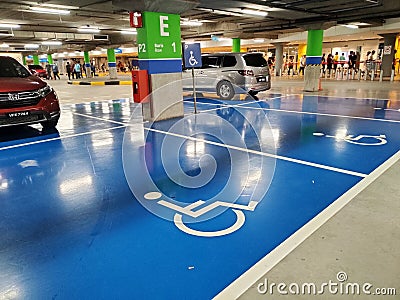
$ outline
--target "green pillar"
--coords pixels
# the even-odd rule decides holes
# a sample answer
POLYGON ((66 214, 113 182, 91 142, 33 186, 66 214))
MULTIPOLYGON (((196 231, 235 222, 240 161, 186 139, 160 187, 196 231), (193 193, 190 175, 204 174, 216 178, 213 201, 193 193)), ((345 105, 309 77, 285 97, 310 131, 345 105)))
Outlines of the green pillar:
POLYGON ((35 65, 39 65, 40 64, 39 57, 37 54, 34 54, 33 57, 33 64, 35 65))
POLYGON ((232 52, 240 52, 241 48, 241 42, 240 38, 233 38, 232 41, 232 52))
POLYGON ((53 60, 52 55, 51 54, 47 54, 47 57, 48 63, 52 65, 54 63, 53 60))
POLYGON ((323 42, 323 29, 313 29, 308 31, 307 47, 306 56, 306 64, 304 80, 305 82, 305 86, 304 90, 309 92, 313 92, 318 91, 320 87, 319 83, 320 79, 321 67, 321 61, 323 42))
POLYGON ((323 43, 323 30, 309 30, 308 33, 307 45, 307 49, 306 54, 307 60, 306 64, 321 64, 322 49, 323 43))
POLYGON ((23 65, 26 66, 27 64, 26 60, 26 56, 23 55, 22 57, 23 65))
POLYGON ((116 59, 115 51, 114 48, 110 48, 112 49, 107 49, 107 55, 109 71, 110 79, 116 79, 117 77, 116 59))
POLYGON ((86 73, 86 77, 89 78, 91 77, 91 71, 90 60, 89 53, 88 51, 84 51, 84 60, 86 73))

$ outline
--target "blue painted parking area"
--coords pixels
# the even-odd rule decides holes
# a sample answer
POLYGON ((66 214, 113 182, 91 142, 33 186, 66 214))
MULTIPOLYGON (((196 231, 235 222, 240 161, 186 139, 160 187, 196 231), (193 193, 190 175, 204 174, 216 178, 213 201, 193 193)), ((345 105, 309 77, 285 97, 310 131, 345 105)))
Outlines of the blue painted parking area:
POLYGON ((211 299, 319 214, 400 150, 399 123, 391 103, 376 108, 376 103, 384 100, 341 99, 321 97, 272 95, 263 101, 240 101, 234 102, 199 99, 197 116, 192 115, 193 102, 185 100, 185 119, 153 124, 142 122, 140 107, 125 100, 65 106, 58 130, 54 132, 42 132, 39 127, 19 128, 2 132, 0 144, 0 269, 0 292, 17 298, 52 299, 211 299), (341 110, 338 103, 348 104, 341 110), (373 115, 380 109, 381 115, 373 115))

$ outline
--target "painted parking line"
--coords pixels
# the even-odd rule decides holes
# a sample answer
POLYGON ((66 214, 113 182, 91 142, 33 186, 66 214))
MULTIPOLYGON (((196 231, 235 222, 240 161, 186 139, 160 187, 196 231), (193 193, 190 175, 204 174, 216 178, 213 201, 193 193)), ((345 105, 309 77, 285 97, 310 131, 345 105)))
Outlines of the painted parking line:
POLYGON ((362 117, 361 117, 345 115, 331 114, 325 113, 311 112, 295 111, 291 110, 275 109, 270 108, 252 107, 242 107, 248 109, 259 110, 270 111, 287 113, 298 114, 311 115, 322 116, 333 117, 344 118, 362 120, 374 121, 383 122, 396 123, 400 123, 400 120, 377 119, 376 118, 362 117))
POLYGON ((0 151, 8 150, 18 148, 30 146, 49 142, 61 140, 78 137, 81 136, 90 135, 104 132, 117 129, 125 128, 128 126, 125 125, 121 126, 111 127, 109 128, 80 133, 61 136, 54 138, 39 140, 34 141, 30 142, 12 145, 8 146, 0 147, 0 151))
MULTIPOLYGON (((265 201, 261 202, 254 211, 246 211, 246 221, 242 228, 233 234, 215 238, 206 238, 189 235, 175 227, 174 223, 168 222, 149 213, 137 202, 128 188, 120 167, 121 155, 120 143, 124 135, 119 131, 108 138, 115 142, 97 147, 96 142, 101 141, 101 136, 96 140, 80 137, 55 145, 42 145, 30 153, 15 151, 18 160, 33 159, 38 161, 40 168, 34 169, 49 175, 43 176, 24 168, 21 175, 12 172, 15 176, 11 182, 17 183, 20 176, 32 175, 40 197, 33 198, 29 193, 21 193, 17 184, 10 184, 8 199, 14 203, 12 211, 2 210, 0 214, 4 220, 0 227, 8 229, 0 240, 10 246, 3 249, 2 258, 0 266, 5 277, 2 286, 22 286, 18 293, 21 298, 45 299, 57 294, 59 298, 125 298, 127 294, 136 299, 182 299, 190 295, 190 299, 210 299, 247 270, 311 218, 329 203, 341 195, 342 191, 360 180, 356 177, 281 161, 275 184, 265 201), (287 182, 300 180, 303 188, 295 193, 287 189, 287 182), (323 182, 338 182, 342 183, 327 190, 323 182), (24 273, 15 268, 15 262, 24 265, 24 273), (322 184, 311 184, 311 179, 319 178, 322 184), (51 168, 47 162, 50 153, 53 158, 51 168), (310 197, 318 188, 318 199, 310 197), (299 180, 297 173, 305 174, 299 180), (40 214, 30 213, 38 210, 42 210, 40 214), (165 281, 172 273, 173 279, 165 281), (22 242, 15 239, 24 236, 22 242), (148 282, 156 282, 156 288, 148 282)), ((201 225, 203 229, 224 228, 235 216, 230 209, 226 214, 201 225)), ((16 165, 3 154, 1 160, 6 170, 15 170, 16 165)), ((225 153, 224 148, 208 145, 209 153, 225 153)), ((215 181, 209 190, 214 191, 220 185, 215 181)), ((191 160, 183 155, 182 160, 191 160)), ((231 169, 229 164, 222 169, 231 169)), ((155 169, 162 167, 157 163, 155 169)))
POLYGON ((188 140, 200 142, 221 147, 249 153, 258 155, 277 159, 294 163, 313 167, 345 174, 360 177, 365 177, 368 175, 362 173, 349 170, 342 169, 330 166, 319 164, 312 162, 296 159, 279 155, 267 153, 246 148, 247 149, 225 144, 220 143, 188 136, 183 135, 164 131, 151 128, 144 128, 145 130, 160 133, 166 135, 177 137, 188 140))
MULTIPOLYGON (((203 139, 193 137, 174 133, 156 129, 152 128, 148 128, 144 127, 143 129, 149 131, 160 133, 166 135, 182 138, 188 140, 200 142, 221 147, 240 151, 281 160, 313 167, 331 171, 345 174, 364 178, 368 175, 363 173, 353 171, 320 164, 312 162, 283 156, 269 153, 265 153, 260 151, 249 149, 242 148, 230 145, 228 145, 203 139)), ((121 125, 122 124, 129 126, 136 126, 99 117, 96 117, 79 113, 73 113, 80 116, 89 118, 108 122, 121 125)))
POLYGON ((257 280, 268 272, 323 225, 336 214, 353 199, 394 164, 400 160, 400 151, 387 160, 380 166, 365 178, 340 197, 306 224, 294 233, 281 244, 256 263, 254 266, 244 273, 217 295, 213 298, 217 300, 230 299, 236 299, 251 287, 257 280))
MULTIPOLYGON (((360 181, 366 186, 383 171, 383 165, 367 176, 356 176, 283 160, 279 160, 276 175, 266 198, 255 206, 250 203, 246 212, 246 222, 233 234, 215 238, 206 238, 187 234, 171 222, 167 222, 147 212, 132 195, 126 184, 123 172, 120 167, 123 130, 112 131, 108 138, 109 144, 101 144, 103 137, 67 139, 58 152, 52 153, 56 145, 42 145, 30 153, 21 150, 13 152, 18 162, 24 159, 35 159, 44 163, 38 171, 48 172, 46 177, 28 168, 18 172, 5 172, 12 175, 9 193, 4 201, 13 201, 13 210, 2 210, 3 242, 9 243, 2 253, 1 268, 4 274, 3 286, 21 286, 20 293, 21 298, 31 297, 41 299, 57 295, 62 298, 123 298, 127 295, 139 299, 181 299, 189 297, 193 299, 209 299, 220 293, 216 299, 234 299, 263 274, 297 246, 352 199, 363 187, 360 181), (43 196, 35 199, 28 193, 22 193, 17 183, 30 176, 34 180, 36 192, 43 196), (19 271, 15 264, 24 265, 24 273, 19 271), (46 163, 50 158, 54 159, 51 167, 46 163), (42 214, 33 214, 39 209, 42 214), (173 278, 165 281, 173 273, 173 278), (24 236, 22 241, 15 239, 24 236)), ((165 131, 151 128, 147 131, 155 138, 142 148, 143 144, 137 143, 136 147, 146 150, 151 166, 155 171, 162 167, 157 158, 158 145, 166 135, 165 131)), ((185 139, 187 150, 196 144, 205 144, 207 153, 224 155, 227 145, 202 139, 190 139, 185 135, 175 134, 172 139, 185 139)), ((235 215, 230 209, 226 215, 202 224, 197 231, 228 226, 235 215)), ((111 114, 100 110, 98 115, 86 115, 78 112, 77 122, 89 116, 91 120, 111 122, 121 128, 129 127, 129 123, 101 118, 111 114)), ((15 170, 16 164, 8 158, 7 153, 0 153, 5 170, 15 170)), ((260 159, 260 153, 245 152, 239 146, 231 149, 249 155, 255 159, 260 159)), ((398 153, 384 163, 388 167, 400 158, 398 153)), ((179 157, 187 163, 193 161, 184 151, 179 157)), ((318 137, 312 141, 329 143, 333 139, 318 137)), ((192 192, 191 195, 208 200, 207 195, 192 192)), ((166 187, 166 178, 160 177, 158 182, 166 187)), ((294 149, 297 143, 289 137, 289 141, 294 149)), ((221 167, 229 170, 231 165, 226 164, 221 167)), ((217 190, 220 184, 216 183, 211 187, 217 190)), ((165 209, 177 208, 166 204, 165 209)), ((386 153, 378 151, 381 156, 386 157, 386 153)), ((177 153, 170 153, 169 160, 177 153)), ((84 125, 93 121, 78 123, 84 125)))
MULTIPOLYGON (((310 115, 322 116, 333 117, 345 118, 363 120, 368 120, 372 121, 385 122, 400 123, 400 120, 382 119, 373 118, 369 117, 362 117, 345 115, 333 114, 314 112, 301 111, 289 110, 269 108, 259 107, 253 107, 249 105, 255 104, 261 102, 266 102, 263 100, 258 101, 253 101, 245 103, 239 104, 234 104, 230 105, 226 103, 211 103, 205 102, 203 103, 199 101, 196 105, 201 105, 218 106, 217 108, 211 109, 201 110, 201 112, 210 112, 218 110, 224 108, 230 108, 228 107, 237 108, 244 108, 254 110, 272 111, 277 112, 297 114, 310 115)), ((193 103, 193 101, 187 101, 186 99, 185 103, 193 103)), ((397 111, 399 110, 394 110, 397 111)))
MULTIPOLYGON (((346 123, 346 131, 337 132, 341 121, 336 115, 328 114, 319 114, 326 118, 332 118, 335 120, 326 120, 308 119, 304 116, 316 117, 318 114, 303 113, 296 111, 294 113, 281 110, 273 111, 269 111, 277 115, 272 117, 272 129, 276 131, 280 136, 292 136, 299 124, 302 131, 307 130, 300 136, 293 136, 295 140, 285 142, 279 154, 276 158, 281 160, 288 159, 296 163, 314 163, 316 167, 332 167, 341 172, 344 170, 353 172, 358 175, 364 176, 370 173, 380 165, 386 157, 382 156, 378 157, 377 152, 372 149, 353 148, 354 151, 338 152, 336 158, 327 155, 330 146, 335 145, 348 148, 345 144, 350 143, 356 146, 385 145, 383 150, 386 155, 391 157, 398 149, 399 140, 394 126, 400 122, 384 122, 384 126, 377 128, 373 127, 375 119, 369 118, 362 118, 352 117, 348 118, 349 122, 346 123), (363 150, 364 156, 374 158, 365 162, 362 155, 358 154, 363 150), (293 141, 304 146, 292 148, 293 141), (384 135, 384 142, 376 142, 384 135), (323 137, 334 137, 331 142, 323 137), (283 120, 281 114, 288 114, 283 120), (310 144, 311 140, 317 142, 317 144, 310 144), (305 132, 312 128, 314 132, 305 132), (364 121, 361 123, 356 121, 364 121)), ((235 109, 248 111, 247 107, 235 109)), ((218 108, 222 111, 227 108, 218 108)), ((255 110, 254 106, 249 111, 255 110)), ((256 110, 262 111, 262 108, 256 110)), ((341 116, 345 118, 348 116, 341 116)))

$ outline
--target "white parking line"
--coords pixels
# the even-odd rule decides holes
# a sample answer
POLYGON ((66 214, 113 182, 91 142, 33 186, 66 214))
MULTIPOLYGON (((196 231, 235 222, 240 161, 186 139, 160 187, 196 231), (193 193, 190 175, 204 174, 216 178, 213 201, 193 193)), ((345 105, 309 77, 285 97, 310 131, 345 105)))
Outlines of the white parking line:
POLYGON ((336 214, 354 198, 400 159, 400 151, 399 151, 362 180, 345 193, 288 238, 249 269, 217 295, 213 298, 217 300, 228 299, 236 299, 246 291, 258 280, 268 272, 324 224, 336 214))
MULTIPOLYGON (((201 142, 217 146, 258 155, 277 159, 290 162, 322 169, 350 175, 364 178, 368 175, 363 173, 353 171, 320 164, 316 163, 292 158, 269 153, 266 153, 259 151, 237 147, 236 146, 228 145, 211 141, 197 138, 164 131, 150 128, 144 128, 144 130, 155 132, 166 135, 178 137, 183 139, 201 142)), ((124 124, 127 126, 133 126, 131 125, 107 119, 92 116, 79 113, 73 113, 80 116, 81 116, 113 123, 120 124, 124 124)))
POLYGON ((59 136, 59 137, 41 140, 25 143, 1 147, 0 150, 1 151, 18 148, 28 146, 44 143, 54 141, 77 137, 87 135, 99 133, 106 131, 123 128, 127 127, 127 125, 123 125, 125 126, 118 126, 104 129, 96 130, 89 132, 74 134, 63 136, 59 136))
MULTIPOLYGON (((218 110, 222 106, 226 108, 232 107, 233 108, 241 108, 255 110, 273 111, 275 112, 290 113, 297 114, 312 115, 323 116, 334 117, 354 119, 374 121, 382 122, 395 123, 400 123, 400 120, 383 119, 379 119, 367 117, 361 117, 344 115, 332 114, 313 112, 308 112, 288 110, 268 108, 244 106, 252 104, 257 102, 247 102, 247 103, 231 105, 227 104, 205 103, 203 104, 207 105, 220 106, 220 107, 212 109, 202 110, 199 112, 208 112, 218 110)), ((184 101, 187 103, 192 101, 184 101)), ((197 103, 198 104, 201 102, 197 103)))
POLYGON ((242 148, 235 146, 224 144, 202 139, 192 137, 164 131, 148 128, 143 128, 146 130, 163 134, 177 137, 193 141, 202 142, 208 144, 240 151, 258 155, 277 159, 290 162, 322 169, 350 175, 364 178, 369 175, 357 172, 343 169, 320 164, 311 162, 278 155, 274 154, 266 153, 260 151, 249 149, 242 148))
POLYGON ((291 113, 297 114, 314 115, 323 116, 334 117, 345 118, 354 119, 365 120, 383 122, 396 123, 400 123, 400 120, 381 119, 377 119, 368 117, 362 117, 343 115, 332 114, 322 113, 305 112, 297 111, 286 110, 276 109, 265 108, 247 107, 243 107, 245 108, 259 110, 272 111, 276 112, 291 113))

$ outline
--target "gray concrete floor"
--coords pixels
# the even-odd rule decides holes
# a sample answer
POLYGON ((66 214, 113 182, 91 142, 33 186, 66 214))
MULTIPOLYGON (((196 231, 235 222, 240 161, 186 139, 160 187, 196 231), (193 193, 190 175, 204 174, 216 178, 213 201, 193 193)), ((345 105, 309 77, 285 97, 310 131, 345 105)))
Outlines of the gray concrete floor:
MULTIPOLYGON (((132 98, 132 86, 128 85, 117 85, 113 86, 109 85, 105 86, 76 85, 67 84, 68 80, 66 76, 61 75, 61 80, 48 80, 47 82, 54 88, 58 95, 60 100, 61 104, 82 103, 84 102, 99 101, 112 100, 124 98, 132 98)), ((125 80, 129 77, 121 77, 121 80, 125 80)))
MULTIPOLYGON (((258 276, 248 279, 241 287, 245 292, 238 298, 242 300, 253 299, 392 299, 400 299, 400 163, 398 157, 392 160, 392 165, 363 189, 343 208, 278 263, 274 265, 259 265, 258 276), (272 295, 269 290, 264 295, 258 292, 257 287, 266 280, 270 283, 298 284, 313 283, 318 287, 323 283, 331 281, 339 283, 336 277, 339 272, 345 272, 349 279, 344 283, 372 284, 371 293, 377 288, 396 288, 396 296, 359 295, 331 294, 325 287, 325 293, 320 295, 282 295, 275 289, 272 295)), ((323 90, 316 94, 346 97, 391 99, 391 101, 400 101, 400 82, 322 80, 323 90)), ((132 98, 132 86, 81 86, 69 85, 64 77, 61 81, 49 81, 58 94, 62 104, 77 103, 127 98, 132 98)), ((286 94, 301 94, 303 86, 302 80, 290 78, 273 78, 271 91, 286 94)), ((237 296, 229 296, 222 299, 233 299, 237 296)), ((235 291, 232 295, 243 293, 235 291)))
MULTIPOLYGON (((400 164, 398 156, 391 167, 357 195, 339 212, 316 231, 281 261, 269 270, 270 266, 266 267, 264 274, 254 281, 253 285, 239 297, 240 300, 255 299, 385 299, 400 299, 400 164), (288 287, 292 282, 300 285, 304 283, 315 283, 317 287, 330 280, 339 283, 336 277, 339 272, 346 272, 348 280, 343 283, 373 284, 370 291, 374 292, 376 288, 396 288, 396 296, 360 295, 351 295, 344 293, 331 294, 325 288, 325 293, 318 295, 295 295, 291 293, 284 295, 280 294, 276 289, 272 295, 269 290, 264 294, 258 292, 259 283, 264 283, 260 287, 261 291, 265 287, 265 279, 270 283, 285 283, 288 287)), ((391 101, 400 101, 400 82, 341 81, 331 80, 323 80, 322 84, 323 90, 317 93, 323 95, 347 97, 391 99, 391 101)), ((274 79, 272 91, 290 94, 295 93, 302 93, 302 82, 294 79, 286 80, 274 79)))

